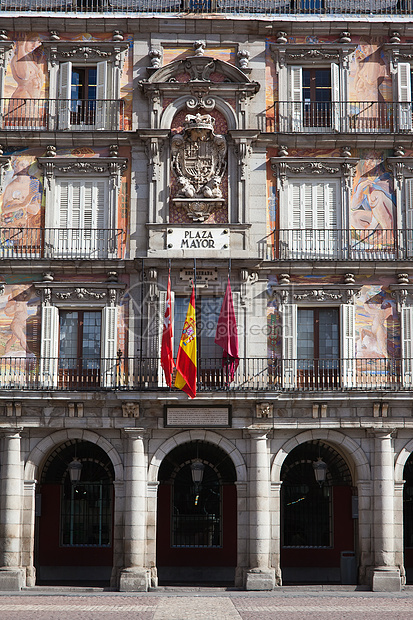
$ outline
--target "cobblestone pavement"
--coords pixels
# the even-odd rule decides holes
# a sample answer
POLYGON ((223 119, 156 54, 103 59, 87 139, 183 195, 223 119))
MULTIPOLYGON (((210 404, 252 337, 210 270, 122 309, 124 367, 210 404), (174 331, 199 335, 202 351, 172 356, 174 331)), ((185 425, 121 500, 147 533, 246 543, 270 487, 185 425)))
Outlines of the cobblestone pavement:
POLYGON ((125 620, 299 620, 303 618, 313 620, 352 620, 361 618, 365 620, 413 620, 413 591, 405 591, 399 594, 383 594, 367 592, 293 592, 283 588, 279 592, 265 593, 212 591, 151 592, 147 594, 130 594, 101 592, 77 593, 72 591, 65 593, 30 590, 17 594, 0 593, 0 620, 6 620, 125 620))

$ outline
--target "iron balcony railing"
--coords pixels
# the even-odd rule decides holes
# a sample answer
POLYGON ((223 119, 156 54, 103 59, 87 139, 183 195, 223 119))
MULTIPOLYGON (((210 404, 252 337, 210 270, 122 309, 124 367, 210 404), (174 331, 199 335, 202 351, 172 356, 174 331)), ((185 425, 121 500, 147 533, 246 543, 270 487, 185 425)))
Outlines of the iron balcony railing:
MULTIPOLYGON (((278 392, 301 391, 379 391, 404 390, 413 391, 413 359, 304 359, 241 358, 234 375, 220 358, 203 359, 198 360, 197 379, 197 393, 216 391, 221 392, 257 392, 261 391, 278 392)), ((4 356, 0 357, 0 388, 4 390, 38 390, 57 391, 74 390, 79 391, 97 390, 168 391, 159 359, 137 358, 117 358, 109 359, 87 358, 38 358, 31 353, 25 358, 4 356)))
POLYGON ((351 229, 282 229, 273 231, 271 235, 266 239, 262 253, 262 257, 268 260, 306 260, 365 261, 413 260, 413 230, 351 229))
POLYGON ((44 229, 36 228, 0 228, 0 259, 61 259, 70 260, 79 258, 92 259, 117 258, 121 259, 125 257, 125 232, 120 229, 104 229, 48 228, 44 229))
POLYGON ((292 133, 321 133, 325 132, 356 133, 405 133, 413 130, 413 110, 412 103, 361 101, 320 102, 304 101, 299 102, 287 101, 279 101, 267 110, 265 131, 269 132, 292 133))
POLYGON ((4 98, 0 100, 0 129, 14 131, 19 130, 26 131, 45 131, 66 130, 83 131, 88 129, 95 130, 103 130, 120 131, 125 129, 124 100, 84 100, 72 99, 72 100, 4 98))
POLYGON ((411 0, 0 0, 0 11, 25 12, 76 13, 152 13, 212 13, 237 15, 242 14, 252 15, 256 14, 273 16, 298 15, 383 15, 410 15, 412 11, 411 0))

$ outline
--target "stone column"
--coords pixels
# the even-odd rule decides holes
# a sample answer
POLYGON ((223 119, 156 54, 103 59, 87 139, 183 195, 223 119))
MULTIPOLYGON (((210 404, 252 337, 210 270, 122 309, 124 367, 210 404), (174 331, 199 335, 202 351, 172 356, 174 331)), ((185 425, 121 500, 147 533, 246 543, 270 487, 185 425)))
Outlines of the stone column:
POLYGON ((406 574, 404 564, 404 539, 403 516, 403 494, 405 481, 394 482, 394 530, 395 552, 395 563, 397 567, 400 567, 401 577, 401 584, 402 586, 406 585, 406 574))
POLYGON ((34 550, 35 528, 36 502, 36 480, 24 480, 23 514, 22 515, 22 548, 21 563, 26 571, 26 585, 29 587, 34 587, 36 583, 36 573, 34 565, 34 550))
POLYGON ((274 567, 276 580, 275 585, 280 586, 282 585, 282 580, 280 556, 281 544, 281 492, 282 482, 271 482, 271 504, 270 511, 272 516, 271 533, 271 549, 270 553, 271 561, 271 566, 274 567))
POLYGON ((147 484, 145 447, 144 446, 145 431, 141 429, 124 429, 128 437, 128 450, 126 455, 125 478, 124 538, 124 550, 125 566, 120 575, 120 591, 148 591, 150 574, 145 566, 146 546, 146 530, 147 496, 146 488, 147 484))
POLYGON ((3 432, 3 448, 0 469, 1 482, 0 487, 1 516, 0 523, 0 591, 19 591, 25 584, 24 570, 21 566, 21 541, 22 525, 21 521, 22 511, 23 481, 23 466, 21 456, 21 429, 8 429, 3 432))
POLYGON ((246 577, 246 590, 273 590, 275 582, 275 572, 270 566, 270 538, 271 534, 270 525, 270 467, 267 443, 267 437, 269 430, 253 429, 249 431, 251 448, 249 478, 249 502, 250 536, 249 570, 246 577))
POLYGON ((394 526, 394 458, 392 444, 392 431, 379 429, 374 432, 374 466, 373 470, 374 492, 373 535, 373 550, 374 566, 372 584, 373 591, 400 591, 401 587, 400 571, 395 565, 394 526))
POLYGON ((369 570, 372 565, 372 533, 373 503, 374 499, 373 494, 373 483, 369 480, 360 480, 357 482, 358 496, 358 529, 359 551, 359 584, 370 584, 369 570))

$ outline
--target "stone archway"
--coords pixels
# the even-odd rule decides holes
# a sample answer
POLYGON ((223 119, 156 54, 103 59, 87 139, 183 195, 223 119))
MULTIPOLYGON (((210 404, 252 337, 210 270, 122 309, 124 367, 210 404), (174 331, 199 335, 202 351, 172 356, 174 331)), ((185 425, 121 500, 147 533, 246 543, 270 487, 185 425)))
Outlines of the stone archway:
MULTIPOLYGON (((123 483, 123 466, 119 454, 108 441, 96 433, 79 429, 72 429, 57 432, 40 441, 31 452, 25 466, 25 483, 27 508, 26 517, 30 516, 31 521, 30 526, 31 536, 24 541, 30 564, 27 569, 29 585, 35 585, 36 581, 35 560, 35 549, 37 559, 39 550, 40 515, 46 511, 46 506, 41 504, 41 496, 42 471, 53 453, 60 446, 75 444, 88 444, 94 447, 91 452, 96 452, 95 462, 104 459, 111 472, 110 477, 110 489, 106 493, 110 492, 110 512, 113 516, 120 512, 119 499, 119 492, 123 483), (36 511, 37 519, 35 521, 35 487, 37 483, 37 490, 36 494, 37 502, 36 511), (27 502, 29 488, 30 486, 30 502, 27 502)), ((102 521, 100 530, 101 538, 100 542, 92 541, 90 549, 99 546, 101 550, 106 544, 103 539, 105 535, 104 531, 105 527, 110 527, 111 532, 110 541, 107 548, 110 549, 110 566, 106 558, 105 580, 109 579, 112 587, 116 585, 117 576, 123 561, 123 551, 118 541, 123 539, 119 530, 119 519, 113 519, 113 531, 112 528, 112 516, 110 526, 102 521)), ((90 496, 98 490, 93 488, 93 481, 89 481, 88 491, 90 496)))

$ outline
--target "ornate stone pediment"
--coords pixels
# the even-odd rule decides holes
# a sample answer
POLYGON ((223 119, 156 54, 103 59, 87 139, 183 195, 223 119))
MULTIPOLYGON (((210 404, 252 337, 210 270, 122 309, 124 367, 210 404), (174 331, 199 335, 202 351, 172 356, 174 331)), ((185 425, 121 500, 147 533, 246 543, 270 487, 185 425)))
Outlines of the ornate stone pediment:
POLYGON ((77 44, 73 41, 53 41, 49 42, 43 42, 43 46, 47 54, 50 65, 54 66, 60 62, 71 60, 79 60, 96 62, 106 60, 121 68, 123 64, 128 46, 128 42, 111 41, 87 42, 87 44, 77 44))
POLYGON ((179 187, 176 195, 173 199, 176 204, 183 207, 194 221, 204 221, 215 207, 223 203, 223 196, 221 186, 222 178, 226 168, 226 158, 227 146, 225 137, 214 133, 214 127, 215 119, 209 115, 198 114, 192 115, 186 115, 183 131, 172 138, 171 147, 172 169, 177 178, 179 187))
POLYGON ((185 73, 189 75, 189 81, 209 81, 212 73, 220 74, 224 76, 225 81, 235 83, 248 83, 255 84, 258 90, 260 85, 252 82, 242 70, 227 62, 207 56, 191 56, 178 60, 174 61, 159 69, 149 78, 148 83, 157 83, 166 82, 171 83, 175 82, 178 75, 185 73))

